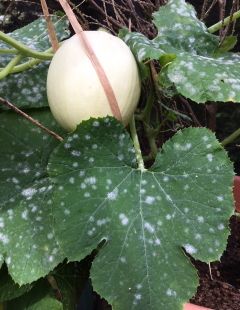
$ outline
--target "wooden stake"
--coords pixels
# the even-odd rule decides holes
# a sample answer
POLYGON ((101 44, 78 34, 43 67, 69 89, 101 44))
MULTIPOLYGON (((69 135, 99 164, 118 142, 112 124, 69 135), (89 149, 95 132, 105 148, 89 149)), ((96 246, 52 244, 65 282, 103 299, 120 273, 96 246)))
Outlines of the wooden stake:
POLYGON ((63 141, 63 138, 51 130, 47 128, 38 121, 37 120, 33 118, 29 115, 18 108, 10 102, 9 101, 4 99, 5 98, 0 97, 0 103, 13 110, 17 113, 25 118, 32 123, 40 128, 46 132, 50 135, 51 135, 56 139, 60 141, 63 141))
POLYGON ((59 46, 58 40, 56 34, 54 26, 50 17, 50 16, 48 8, 46 1, 47 0, 41 0, 42 12, 43 10, 44 15, 47 25, 49 37, 52 47, 54 52, 56 52, 59 46))

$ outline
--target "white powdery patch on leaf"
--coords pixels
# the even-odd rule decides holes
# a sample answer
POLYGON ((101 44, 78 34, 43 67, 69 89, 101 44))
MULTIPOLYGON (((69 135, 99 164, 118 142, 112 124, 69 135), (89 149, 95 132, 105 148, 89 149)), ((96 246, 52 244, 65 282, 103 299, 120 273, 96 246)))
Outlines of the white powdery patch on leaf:
POLYGON ((37 191, 35 188, 29 188, 25 189, 21 192, 22 196, 26 197, 26 199, 31 199, 33 195, 34 195, 38 192, 37 191))
POLYGON ((2 233, 0 233, 0 242, 5 245, 9 243, 9 240, 8 236, 2 233))
POLYGON ((119 218, 121 222, 122 225, 124 226, 128 225, 129 221, 128 217, 123 213, 121 213, 120 215, 119 213, 119 218))
POLYGON ((117 188, 115 189, 111 192, 110 191, 107 195, 107 198, 110 200, 116 200, 118 196, 118 189, 117 188))
POLYGON ((184 247, 187 253, 191 255, 192 254, 198 253, 197 252, 197 250, 193 245, 189 244, 185 244, 184 247))
POLYGON ((155 202, 155 197, 151 196, 147 196, 145 200, 145 203, 151 205, 155 202))

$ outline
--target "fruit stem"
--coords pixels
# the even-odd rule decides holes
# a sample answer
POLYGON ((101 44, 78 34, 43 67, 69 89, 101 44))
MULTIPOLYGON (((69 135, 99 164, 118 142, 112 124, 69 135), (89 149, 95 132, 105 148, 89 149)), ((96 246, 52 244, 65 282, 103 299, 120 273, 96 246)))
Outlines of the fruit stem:
POLYGON ((129 125, 130 127, 131 136, 133 141, 134 146, 136 153, 136 157, 138 164, 138 168, 139 170, 144 171, 146 170, 144 164, 143 158, 142 155, 139 141, 136 129, 136 127, 134 115, 133 115, 132 119, 129 125))
POLYGON ((218 31, 232 22, 233 22, 239 18, 240 18, 240 10, 236 12, 232 15, 227 17, 222 21, 219 21, 219 22, 209 27, 208 30, 210 33, 214 33, 218 31))

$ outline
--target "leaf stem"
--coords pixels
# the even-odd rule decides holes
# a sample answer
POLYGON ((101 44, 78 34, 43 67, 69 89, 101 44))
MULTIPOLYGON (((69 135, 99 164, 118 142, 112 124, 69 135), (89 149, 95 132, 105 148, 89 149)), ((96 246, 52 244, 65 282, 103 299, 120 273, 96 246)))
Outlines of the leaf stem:
POLYGON ((12 69, 14 68, 17 63, 19 63, 23 56, 20 54, 17 55, 8 63, 4 69, 0 71, 0 80, 4 78, 11 73, 12 69))
MULTIPOLYGON (((35 59, 35 58, 16 66, 15 66, 12 68, 10 73, 17 73, 30 69, 35 66, 39 64, 39 63, 43 61, 44 60, 39 59, 35 59)), ((52 50, 52 48, 50 48, 45 51, 47 54, 47 52, 51 52, 52 50)), ((5 68, 0 68, 0 75, 3 70, 5 70, 5 68)))
POLYGON ((136 127, 134 115, 133 115, 132 119, 129 125, 130 127, 131 136, 133 141, 134 147, 136 152, 136 156, 138 164, 138 166, 139 170, 144 171, 146 170, 144 164, 143 158, 142 155, 139 141, 136 129, 136 127))
POLYGON ((9 49, 5 48, 7 49, 1 49, 0 47, 0 54, 8 55, 9 54, 18 54, 18 50, 16 49, 9 49))
MULTIPOLYGON (((29 69, 42 62, 44 60, 36 59, 32 59, 28 61, 13 67, 10 73, 12 74, 13 73, 18 73, 26 70, 29 69)), ((50 48, 45 51, 47 54, 47 52, 51 52, 52 50, 52 48, 50 48)), ((0 68, 0 73, 1 75, 1 71, 5 70, 5 68, 0 68)))
POLYGON ((226 17, 223 21, 219 21, 219 22, 209 27, 208 30, 210 33, 214 33, 220 30, 225 26, 232 22, 233 22, 239 18, 240 18, 240 10, 236 12, 231 16, 226 17))
POLYGON ((221 142, 222 146, 225 146, 231 143, 235 140, 240 136, 240 128, 239 128, 221 142))
MULTIPOLYGON (((31 60, 18 65, 14 66, 11 71, 10 74, 17 73, 30 69, 36 65, 42 62, 42 60, 38 59, 31 59, 31 60)), ((6 69, 4 68, 0 68, 0 75, 2 71, 6 69)))
POLYGON ((8 101, 0 97, 0 103, 15 111, 17 113, 25 118, 29 121, 33 123, 33 124, 37 126, 46 132, 50 135, 51 135, 56 139, 60 141, 63 141, 63 138, 56 133, 51 130, 47 128, 35 119, 31 117, 31 116, 24 112, 8 101))
POLYGON ((31 57, 43 60, 48 60, 52 58, 54 54, 46 52, 41 52, 30 49, 29 47, 23 44, 6 34, 1 31, 0 32, 0 40, 1 40, 11 46, 18 50, 18 52, 25 56, 30 57, 31 57))

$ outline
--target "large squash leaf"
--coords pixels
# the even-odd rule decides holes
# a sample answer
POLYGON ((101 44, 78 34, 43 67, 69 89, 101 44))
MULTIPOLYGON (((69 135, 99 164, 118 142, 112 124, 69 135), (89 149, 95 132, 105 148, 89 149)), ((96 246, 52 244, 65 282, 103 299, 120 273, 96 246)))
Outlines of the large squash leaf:
POLYGON ((231 101, 236 102, 240 101, 240 56, 229 52, 223 53, 223 49, 219 48, 219 40, 217 36, 209 33, 205 25, 197 19, 194 8, 183 0, 169 0, 165 6, 160 7, 159 11, 153 14, 153 21, 158 30, 158 34, 156 38, 150 40, 140 33, 131 33, 126 30, 121 31, 120 35, 130 47, 140 63, 150 59, 160 60, 162 67, 159 77, 159 82, 161 86, 174 86, 177 92, 194 101, 200 103, 211 101, 219 101, 224 102, 231 101))
POLYGON ((58 242, 68 260, 81 260, 101 243, 105 242, 94 261, 91 273, 94 289, 109 301, 115 309, 182 309, 182 305, 193 295, 198 284, 197 274, 183 250, 195 258, 208 262, 219 259, 225 247, 228 234, 228 218, 233 212, 231 187, 233 175, 232 166, 225 152, 211 131, 204 128, 189 128, 179 132, 163 146, 162 152, 157 155, 156 162, 150 170, 142 171, 137 169, 134 151, 128 133, 113 119, 106 118, 87 121, 82 123, 75 132, 67 137, 64 143, 56 147, 50 157, 49 166, 50 177, 55 184, 53 215, 55 219, 54 226, 58 242))
MULTIPOLYGON (((16 114, 6 112, 0 114, 0 142, 1 146, 0 161, 0 245, 0 254, 4 257, 10 273, 16 283, 22 284, 31 282, 46 274, 56 266, 63 258, 58 245, 55 239, 52 224, 53 220, 52 215, 52 185, 48 178, 46 171, 46 167, 49 155, 52 150, 59 142, 45 133, 28 121, 16 114)), ((50 113, 47 109, 47 111, 32 113, 33 117, 37 119, 53 130, 59 130, 50 113)))
MULTIPOLYGON (((45 61, 33 68, 20 73, 11 75, 0 81, 0 96, 13 102, 19 107, 24 108, 32 108, 48 106, 46 95, 46 86, 47 70, 50 63, 45 61)), ((48 49, 51 45, 49 41, 47 27, 45 19, 42 17, 22 28, 18 29, 8 35, 14 38, 35 50, 42 51, 48 49)), ((59 18, 54 15, 53 20, 59 41, 60 41, 69 36, 68 25, 66 18, 59 18)), ((12 56, 2 55, 0 53, 0 67, 4 67, 10 60, 12 56)), ((10 48, 4 42, 0 42, 0 48, 10 48)), ((23 62, 30 60, 24 57, 23 62)))

